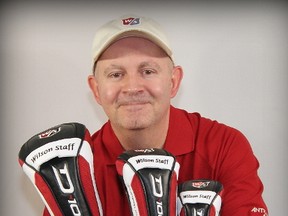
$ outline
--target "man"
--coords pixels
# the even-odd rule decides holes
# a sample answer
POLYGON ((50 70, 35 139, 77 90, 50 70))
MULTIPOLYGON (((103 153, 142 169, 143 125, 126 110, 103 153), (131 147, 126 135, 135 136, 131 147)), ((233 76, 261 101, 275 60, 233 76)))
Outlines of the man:
POLYGON ((196 179, 206 179, 217 180, 223 184, 223 188, 221 216, 268 215, 267 208, 262 198, 263 186, 257 174, 258 163, 247 140, 242 133, 235 129, 220 123, 202 117, 197 113, 190 113, 172 106, 170 102, 171 98, 175 97, 179 88, 183 74, 182 68, 175 64, 169 43, 160 26, 152 20, 144 17, 132 16, 127 16, 112 21, 104 25, 97 31, 93 45, 93 74, 88 76, 88 82, 96 100, 103 108, 109 119, 92 137, 92 147, 94 159, 95 177, 104 215, 130 215, 129 203, 125 196, 125 191, 118 177, 115 164, 118 156, 126 150, 137 149, 162 148, 173 154, 180 165, 178 183, 196 179))

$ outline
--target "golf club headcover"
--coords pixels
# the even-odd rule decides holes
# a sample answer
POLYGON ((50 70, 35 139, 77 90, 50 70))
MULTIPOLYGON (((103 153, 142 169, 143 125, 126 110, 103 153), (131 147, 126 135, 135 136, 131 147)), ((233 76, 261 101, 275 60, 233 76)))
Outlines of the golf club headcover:
POLYGON ((98 216, 103 215, 101 203, 98 194, 94 177, 93 156, 90 144, 90 134, 84 125, 77 123, 64 123, 49 129, 32 137, 24 144, 19 152, 19 162, 25 173, 32 182, 42 199, 50 215, 72 215, 98 216))
POLYGON ((222 200, 221 201, 221 196, 223 192, 223 187, 221 183, 217 181, 207 180, 190 180, 178 185, 178 190, 179 196, 182 206, 180 216, 218 216, 220 212, 222 200))
POLYGON ((117 171, 126 190, 127 197, 130 205, 131 214, 134 216, 156 216, 160 215, 171 216, 176 216, 177 185, 179 165, 174 156, 168 152, 162 149, 155 149, 134 150, 130 150, 123 153, 117 158, 116 165, 117 171))

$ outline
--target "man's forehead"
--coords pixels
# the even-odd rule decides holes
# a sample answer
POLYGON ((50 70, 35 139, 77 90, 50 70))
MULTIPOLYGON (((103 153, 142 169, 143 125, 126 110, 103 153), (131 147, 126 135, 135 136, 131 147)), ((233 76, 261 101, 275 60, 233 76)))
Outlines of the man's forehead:
POLYGON ((128 37, 122 38, 114 42, 108 47, 106 48, 100 56, 99 60, 104 59, 102 58, 107 58, 107 56, 112 56, 116 57, 116 56, 120 57, 128 53, 134 54, 141 53, 152 56, 159 57, 168 57, 167 53, 160 47, 156 44, 148 39, 139 37, 131 36, 132 37, 128 37))

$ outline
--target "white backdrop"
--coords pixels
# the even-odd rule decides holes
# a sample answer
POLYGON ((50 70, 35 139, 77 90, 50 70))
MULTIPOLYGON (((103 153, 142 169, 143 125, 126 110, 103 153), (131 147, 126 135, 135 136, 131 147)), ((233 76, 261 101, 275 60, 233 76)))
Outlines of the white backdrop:
POLYGON ((150 16, 162 24, 169 34, 177 63, 184 67, 184 75, 183 84, 177 97, 173 101, 174 105, 230 125, 239 129, 247 136, 261 165, 259 172, 265 187, 264 198, 270 210, 270 215, 287 215, 287 197, 284 193, 287 189, 285 178, 288 174, 285 156, 287 151, 287 118, 288 44, 287 5, 273 1, 269 4, 246 3, 229 5, 225 4, 199 4, 177 1, 177 3, 153 3, 130 1, 114 3, 67 3, 46 3, 28 2, 18 3, 12 1, 8 3, 2 3, 0 19, 1 77, 1 196, 0 215, 24 215, 35 216, 41 215, 43 204, 32 185, 18 164, 18 153, 22 144, 35 134, 47 128, 63 122, 77 121, 85 124, 92 133, 106 121, 104 113, 95 103, 89 90, 86 79, 91 70, 91 44, 96 28, 104 22, 127 13, 133 13, 150 16))

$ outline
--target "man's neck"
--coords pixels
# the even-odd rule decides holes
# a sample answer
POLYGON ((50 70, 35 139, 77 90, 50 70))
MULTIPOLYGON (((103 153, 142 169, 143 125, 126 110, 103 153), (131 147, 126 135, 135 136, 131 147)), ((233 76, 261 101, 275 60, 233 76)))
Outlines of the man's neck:
POLYGON ((122 129, 121 131, 116 129, 116 130, 112 127, 118 139, 125 150, 137 149, 156 148, 163 148, 166 138, 168 131, 169 124, 169 120, 167 119, 164 125, 165 126, 152 127, 144 129, 134 130, 128 130, 122 129))

